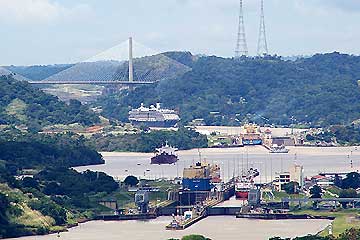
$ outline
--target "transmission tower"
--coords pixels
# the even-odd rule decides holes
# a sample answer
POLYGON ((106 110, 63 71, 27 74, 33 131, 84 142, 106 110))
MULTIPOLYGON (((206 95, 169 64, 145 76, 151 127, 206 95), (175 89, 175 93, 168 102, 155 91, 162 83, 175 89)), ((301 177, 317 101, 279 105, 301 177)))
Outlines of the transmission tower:
POLYGON ((261 6, 260 25, 258 42, 258 48, 257 52, 259 56, 263 56, 268 54, 268 49, 266 35, 265 21, 264 10, 264 0, 261 0, 261 6))
POLYGON ((248 51, 246 39, 245 28, 243 10, 243 0, 240 0, 239 20, 237 41, 235 53, 235 58, 238 58, 242 56, 246 56, 248 55, 248 51))

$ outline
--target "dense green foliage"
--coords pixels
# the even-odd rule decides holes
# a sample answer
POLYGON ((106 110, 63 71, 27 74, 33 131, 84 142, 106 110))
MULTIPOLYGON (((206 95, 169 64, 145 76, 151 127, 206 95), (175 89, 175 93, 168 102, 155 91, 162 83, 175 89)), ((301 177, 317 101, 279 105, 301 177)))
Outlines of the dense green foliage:
POLYGON ((39 134, 22 134, 17 132, 5 131, 0 134, 0 159, 3 160, 8 168, 17 169, 31 168, 54 167, 61 166, 70 167, 105 163, 101 155, 87 146, 86 147, 84 138, 74 134, 61 134, 52 136, 39 134))
POLYGON ((75 100, 71 100, 69 104, 62 102, 56 97, 47 94, 33 87, 25 81, 17 81, 9 76, 2 76, 0 79, 0 124, 17 124, 15 125, 25 124, 30 130, 35 131, 39 130, 43 126, 47 125, 80 123, 84 125, 92 125, 100 121, 97 115, 90 110, 85 106, 81 105, 79 101, 75 100))
POLYGON ((284 185, 284 191, 288 194, 298 194, 300 189, 299 184, 300 183, 294 182, 290 182, 285 184, 284 185))
POLYGON ((104 173, 98 172, 86 171, 82 173, 78 173, 77 171, 65 168, 60 168, 56 169, 45 169, 35 176, 35 179, 42 181, 46 181, 47 183, 44 188, 44 192, 48 195, 64 195, 73 196, 94 192, 105 192, 109 193, 117 189, 118 185, 113 178, 109 176, 104 173))
POLYGON ((102 106, 106 116, 126 121, 129 109, 137 107, 142 103, 148 105, 157 102, 162 102, 165 107, 179 108, 182 119, 185 123, 196 118, 204 118, 206 124, 229 124, 238 125, 239 121, 248 120, 260 123, 290 124, 293 115, 298 123, 305 123, 312 126, 338 124, 347 124, 360 117, 360 92, 357 81, 360 77, 360 57, 335 53, 330 54, 316 55, 310 58, 293 61, 284 61, 277 57, 257 58, 245 58, 238 60, 213 57, 202 57, 193 62, 191 71, 176 79, 164 81, 152 86, 139 87, 132 91, 124 91, 120 94, 116 93, 99 99, 98 105, 102 106))
POLYGON ((321 198, 322 194, 322 190, 320 186, 316 185, 314 185, 310 190, 311 198, 321 198))
POLYGON ((79 173, 67 167, 105 163, 100 154, 85 145, 84 138, 74 134, 67 134, 52 135, 24 133, 13 128, 7 128, 0 132, 0 184, 11 187, 18 197, 8 198, 0 193, 0 236, 13 237, 36 234, 44 234, 49 232, 49 225, 31 226, 24 224, 17 224, 16 218, 22 215, 23 206, 27 206, 28 211, 37 210, 45 216, 51 217, 56 225, 63 225, 69 222, 68 214, 82 216, 88 211, 95 211, 99 208, 95 200, 91 200, 91 196, 100 193, 107 194, 117 189, 118 185, 113 178, 105 174, 88 171, 79 173), (41 171, 33 177, 25 177, 21 180, 16 180, 13 175, 22 174, 22 169, 35 169, 41 171))
POLYGON ((337 141, 341 144, 352 144, 350 145, 359 144, 360 142, 360 131, 359 127, 354 125, 349 125, 351 126, 332 126, 330 129, 334 136, 336 136, 337 141))
POLYGON ((160 147, 165 144, 166 141, 171 145, 176 147, 182 150, 196 148, 202 148, 208 146, 207 137, 193 130, 185 128, 181 128, 177 131, 159 131, 143 132, 135 134, 115 135, 104 135, 98 134, 94 135, 87 141, 89 146, 91 146, 99 151, 121 151, 144 152, 154 152, 156 148, 160 147))
POLYGON ((306 140, 312 142, 325 142, 327 143, 336 142, 341 145, 359 145, 360 143, 360 132, 359 125, 357 124, 353 124, 349 125, 334 125, 327 128, 322 131, 306 135, 306 140))
POLYGON ((352 173, 348 173, 346 177, 343 179, 342 179, 338 176, 336 176, 336 178, 335 185, 340 188, 345 189, 356 189, 360 188, 360 174, 356 172, 350 172, 352 173))
MULTIPOLYGON (((38 211, 45 216, 51 217, 56 225, 64 225, 68 223, 69 219, 68 213, 82 215, 88 211, 94 212, 98 211, 98 204, 92 197, 100 193, 111 193, 118 189, 119 185, 115 182, 113 178, 104 173, 87 171, 82 173, 66 168, 48 168, 36 174, 32 179, 28 177, 21 180, 15 180, 18 189, 16 189, 17 195, 31 196, 27 201, 25 197, 15 197, 9 198, 5 195, 0 193, 0 236, 13 237, 25 235, 40 234, 48 233, 50 229, 37 226, 34 226, 29 229, 28 225, 17 224, 16 217, 21 216, 24 208, 16 206, 22 206, 27 205, 30 209, 38 211)), ((8 183, 5 181, 0 179, 0 183, 8 183)))
POLYGON ((139 182, 138 178, 134 176, 127 176, 124 181, 125 184, 129 186, 136 186, 139 182))
POLYGON ((4 234, 5 236, 5 231, 4 233, 5 228, 8 224, 7 213, 7 209, 9 208, 9 204, 10 204, 5 194, 0 193, 0 237, 1 239, 4 234))

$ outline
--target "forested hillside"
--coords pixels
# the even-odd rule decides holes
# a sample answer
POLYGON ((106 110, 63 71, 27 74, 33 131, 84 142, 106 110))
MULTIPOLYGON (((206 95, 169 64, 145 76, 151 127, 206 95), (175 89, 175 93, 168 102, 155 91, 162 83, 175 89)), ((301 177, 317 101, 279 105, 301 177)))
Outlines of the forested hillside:
POLYGON ((58 98, 45 93, 33 87, 24 81, 18 81, 9 76, 2 76, 0 79, 0 124, 14 124, 19 125, 24 124, 31 130, 37 130, 46 125, 79 123, 85 125, 92 125, 100 121, 97 115, 90 110, 87 106, 83 106, 79 101, 73 100, 68 104, 61 102, 58 98))
POLYGON ((360 77, 360 57, 336 53, 332 53, 312 56, 314 57, 292 61, 284 61, 277 57, 232 59, 227 59, 216 57, 201 57, 192 63, 192 70, 184 75, 173 80, 163 81, 155 85, 136 88, 134 91, 126 91, 102 97, 97 104, 103 107, 105 116, 127 121, 128 110, 133 107, 138 107, 141 103, 150 104, 161 102, 166 107, 179 108, 182 119, 185 123, 196 118, 204 118, 207 124, 231 124, 236 125, 245 120, 261 123, 290 124, 293 120, 289 119, 294 116, 296 122, 311 125, 347 124, 360 118, 360 92, 357 81, 360 77))
POLYGON ((73 66, 75 64, 60 64, 58 65, 45 65, 25 66, 5 66, 4 68, 14 73, 19 74, 29 79, 34 80, 42 80, 67 69, 73 66))
POLYGON ((11 127, 0 130, 0 237, 17 237, 25 235, 44 234, 51 231, 64 229, 67 224, 76 222, 80 218, 91 218, 91 214, 99 208, 96 202, 90 197, 100 192, 111 192, 118 188, 118 184, 110 177, 105 174, 88 171, 80 173, 68 168, 78 166, 104 163, 102 156, 87 146, 83 137, 73 134, 66 134, 50 135, 25 133, 11 127), (14 175, 33 175, 33 177, 15 178, 14 175))
POLYGON ((78 135, 69 133, 67 134, 49 135, 24 133, 13 128, 4 128, 0 133, 0 160, 5 162, 7 166, 13 169, 53 167, 71 167, 96 164, 103 164, 104 161, 101 155, 85 144, 85 139, 78 135))

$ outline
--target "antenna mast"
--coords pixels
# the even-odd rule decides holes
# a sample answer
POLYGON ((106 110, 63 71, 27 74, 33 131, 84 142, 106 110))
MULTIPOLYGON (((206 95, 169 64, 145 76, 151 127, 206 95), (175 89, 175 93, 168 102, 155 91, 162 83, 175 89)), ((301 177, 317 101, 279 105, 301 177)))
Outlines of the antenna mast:
POLYGON ((265 21, 264 10, 264 0, 261 0, 261 9, 260 24, 259 35, 258 44, 258 48, 257 52, 259 56, 269 55, 268 54, 268 49, 266 35, 265 21))
POLYGON ((237 41, 235 53, 235 58, 238 58, 242 56, 247 56, 248 54, 248 49, 246 40, 245 27, 243 11, 243 0, 240 0, 239 20, 237 41))

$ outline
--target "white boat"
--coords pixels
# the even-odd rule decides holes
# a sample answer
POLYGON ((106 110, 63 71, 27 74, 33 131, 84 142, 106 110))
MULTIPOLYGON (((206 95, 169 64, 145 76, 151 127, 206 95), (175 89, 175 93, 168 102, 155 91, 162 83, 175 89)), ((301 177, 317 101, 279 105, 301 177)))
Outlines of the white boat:
POLYGON ((279 146, 275 144, 270 148, 270 153, 288 153, 289 151, 289 149, 285 148, 285 146, 283 145, 279 146))

